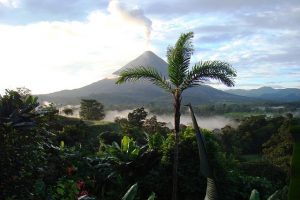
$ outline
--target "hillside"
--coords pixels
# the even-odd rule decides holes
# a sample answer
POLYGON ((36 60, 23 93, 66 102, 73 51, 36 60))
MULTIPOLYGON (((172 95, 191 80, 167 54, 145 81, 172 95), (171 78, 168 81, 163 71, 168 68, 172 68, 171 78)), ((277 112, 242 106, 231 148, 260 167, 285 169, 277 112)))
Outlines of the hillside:
POLYGON ((300 101, 300 89, 293 88, 279 89, 275 89, 271 87, 260 87, 262 88, 248 90, 238 89, 231 89, 226 91, 226 92, 237 95, 248 97, 256 98, 273 101, 282 102, 289 102, 300 101))

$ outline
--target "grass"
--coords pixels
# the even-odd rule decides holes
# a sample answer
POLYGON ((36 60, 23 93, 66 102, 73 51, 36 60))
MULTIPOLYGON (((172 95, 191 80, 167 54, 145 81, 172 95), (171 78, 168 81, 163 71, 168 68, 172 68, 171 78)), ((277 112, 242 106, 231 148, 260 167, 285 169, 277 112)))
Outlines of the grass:
POLYGON ((96 136, 100 134, 100 133, 107 132, 119 132, 120 130, 120 128, 117 123, 113 122, 103 121, 86 120, 85 123, 89 126, 90 134, 96 136))
POLYGON ((90 126, 99 125, 106 125, 113 124, 115 123, 107 121, 99 120, 84 120, 85 123, 90 126))

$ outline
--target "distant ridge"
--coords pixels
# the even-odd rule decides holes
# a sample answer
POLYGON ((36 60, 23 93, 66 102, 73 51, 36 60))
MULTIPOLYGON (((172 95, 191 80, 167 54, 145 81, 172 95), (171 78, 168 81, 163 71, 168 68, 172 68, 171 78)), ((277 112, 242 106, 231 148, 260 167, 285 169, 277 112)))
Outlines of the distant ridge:
MULTIPOLYGON (((107 105, 135 105, 133 106, 152 104, 163 104, 172 105, 170 95, 159 88, 146 81, 139 81, 135 83, 127 83, 120 85, 116 85, 115 83, 117 79, 103 79, 81 88, 70 90, 63 90, 61 91, 43 95, 39 95, 40 101, 47 101, 59 104, 79 104, 81 98, 92 98, 100 101, 107 105)), ((183 93, 183 103, 190 102, 195 105, 205 103, 228 102, 248 102, 255 101, 255 99, 249 98, 227 93, 205 85, 191 88, 183 93)), ((115 72, 113 74, 118 75, 122 71, 132 67, 138 67, 142 65, 146 67, 150 66, 155 68, 163 75, 167 77, 167 63, 151 51, 147 51, 115 72)))
POLYGON ((287 102, 300 101, 300 89, 294 88, 279 89, 275 89, 271 87, 260 87, 262 88, 246 90, 240 89, 234 89, 226 90, 226 92, 237 95, 248 97, 257 98, 261 99, 266 100, 281 102, 287 102))

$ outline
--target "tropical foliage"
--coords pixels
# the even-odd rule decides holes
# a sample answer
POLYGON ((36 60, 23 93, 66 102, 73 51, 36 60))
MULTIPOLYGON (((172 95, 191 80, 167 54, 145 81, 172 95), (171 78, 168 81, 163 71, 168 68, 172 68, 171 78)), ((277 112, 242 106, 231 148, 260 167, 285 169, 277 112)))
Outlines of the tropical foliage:
MULTIPOLYGON (((1 107, 1 158, 1 181, 0 186, 3 199, 63 199, 72 200, 76 198, 87 199, 102 199, 111 200, 122 199, 129 189, 137 182, 138 188, 135 193, 135 199, 156 199, 169 200, 172 194, 172 170, 175 140, 174 133, 154 117, 142 121, 140 126, 135 126, 129 123, 129 119, 125 118, 122 123, 115 123, 99 125, 86 123, 78 119, 58 116, 55 107, 42 107, 37 105, 36 100, 29 103, 25 99, 35 99, 29 94, 21 95, 16 91, 9 91, 0 99, 1 107), (7 113, 29 113, 15 123, 11 123, 10 115, 4 112, 8 106, 2 105, 10 105, 11 110, 7 113), (24 108, 32 105, 36 108, 24 112, 24 108), (124 127, 130 127, 130 131, 123 133, 124 127)), ((293 126, 299 124, 299 119, 289 116, 277 118, 264 117, 265 123, 262 116, 243 119, 237 128, 226 127, 220 132, 213 133, 207 130, 201 129, 205 139, 209 165, 213 167, 219 197, 225 200, 240 199, 249 199, 250 191, 255 188, 259 193, 260 199, 266 199, 271 195, 278 196, 282 199, 287 198, 287 187, 290 177, 283 164, 278 165, 276 160, 284 161, 287 157, 291 158, 291 152, 287 154, 263 150, 273 148, 285 142, 279 135, 294 131, 293 126), (241 140, 249 140, 242 135, 249 137, 256 137, 255 132, 259 126, 270 126, 273 125, 280 128, 269 129, 274 130, 267 139, 263 137, 256 140, 262 145, 261 150, 263 157, 257 160, 248 160, 243 154, 251 143, 242 143, 248 145, 241 145, 241 140), (286 132, 282 132, 287 126, 291 128, 286 132), (237 134, 231 138, 230 134, 237 134), (272 155, 277 155, 276 159, 272 155)), ((206 180, 200 172, 200 166, 196 136, 193 128, 182 126, 179 143, 179 160, 178 173, 179 187, 178 198, 189 200, 204 199, 206 192, 206 180)))
POLYGON ((178 150, 180 126, 180 112, 182 96, 183 91, 189 88, 206 82, 207 80, 212 79, 217 80, 229 87, 234 85, 233 79, 236 75, 235 71, 231 66, 231 65, 225 62, 216 60, 214 61, 201 61, 197 63, 189 70, 191 59, 194 49, 192 43, 193 33, 189 32, 181 35, 174 46, 170 46, 167 51, 168 69, 168 77, 162 76, 155 68, 151 67, 140 66, 139 68, 130 68, 122 72, 121 73, 117 81, 118 85, 127 81, 135 81, 141 79, 145 79, 160 87, 172 95, 174 100, 174 125, 175 143, 174 154, 173 177, 173 192, 172 199, 177 200, 177 182, 178 160, 178 150))

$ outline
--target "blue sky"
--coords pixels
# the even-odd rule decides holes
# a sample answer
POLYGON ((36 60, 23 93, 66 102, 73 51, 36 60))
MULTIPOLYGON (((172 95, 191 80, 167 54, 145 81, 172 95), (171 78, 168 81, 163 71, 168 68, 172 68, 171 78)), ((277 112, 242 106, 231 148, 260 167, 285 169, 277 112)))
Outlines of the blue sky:
MULTIPOLYGON (((236 88, 243 88, 247 89, 268 86, 279 88, 291 87, 300 88, 300 0, 294 0, 199 0, 150 0, 128 0, 124 1, 112 0, 0 0, 0 67, 1 71, 0 84, 0 94, 6 88, 27 87, 34 93, 46 93, 60 90, 77 88, 110 76, 116 70, 139 55, 146 50, 151 50, 164 59, 167 47, 174 44, 180 33, 193 31, 195 35, 194 41, 195 51, 192 62, 203 60, 223 60, 232 64, 237 70, 236 88)), ((225 89, 221 84, 211 83, 213 87, 225 89)))

